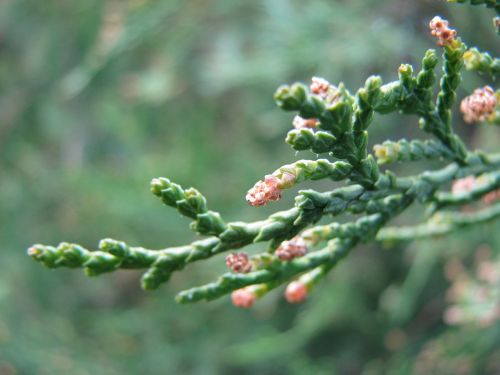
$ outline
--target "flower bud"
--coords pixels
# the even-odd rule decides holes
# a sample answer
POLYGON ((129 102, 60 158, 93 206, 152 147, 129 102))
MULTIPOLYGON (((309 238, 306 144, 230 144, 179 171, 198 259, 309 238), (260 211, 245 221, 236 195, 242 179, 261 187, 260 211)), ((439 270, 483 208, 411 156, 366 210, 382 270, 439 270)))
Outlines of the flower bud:
POLYGON ((252 206, 262 206, 266 204, 270 201, 275 201, 281 199, 281 190, 278 186, 280 182, 278 178, 272 175, 266 175, 263 181, 262 180, 256 183, 253 188, 249 190, 246 196, 247 202, 252 206))
POLYGON ((309 128, 314 128, 319 124, 318 120, 313 118, 309 119, 305 119, 297 115, 297 116, 294 117, 293 121, 293 125, 296 129, 309 128))
POLYGON ((380 164, 397 161, 400 151, 400 146, 396 143, 385 143, 381 145, 376 145, 373 147, 374 153, 380 164))
POLYGON ((307 253, 308 249, 304 240, 299 236, 297 236, 292 239, 287 241, 283 241, 274 253, 281 259, 279 260, 287 261, 291 260, 297 257, 302 257, 307 253))
POLYGON ((247 288, 241 288, 243 289, 239 289, 232 292, 231 297, 232 302, 235 307, 244 308, 250 308, 253 304, 255 300, 255 297, 253 293, 247 288))
POLYGON ((461 194, 466 193, 470 191, 475 187, 476 183, 476 178, 473 176, 467 176, 469 177, 462 178, 457 180, 453 182, 452 189, 452 193, 455 194, 461 194))
POLYGON ((285 292, 285 296, 286 300, 290 303, 299 303, 304 301, 307 296, 308 292, 307 288, 304 283, 303 283, 299 281, 292 281, 287 287, 285 292))
POLYGON ((464 116, 464 122, 470 123, 487 120, 494 113, 497 103, 497 99, 495 93, 491 87, 485 85, 485 87, 474 90, 473 94, 463 99, 460 106, 460 109, 464 116))
POLYGON ((481 63, 481 53, 475 48, 471 48, 464 53, 463 57, 465 68, 468 70, 475 70, 479 68, 481 63))
POLYGON ((312 82, 310 86, 310 91, 325 101, 329 104, 333 104, 340 99, 340 93, 337 87, 331 84, 323 78, 317 77, 312 77, 312 82))
POLYGON ((247 273, 252 270, 252 266, 250 262, 247 254, 243 252, 239 253, 232 253, 226 256, 226 263, 227 267, 231 269, 233 272, 240 273, 247 273))
POLYGON ((431 35, 438 37, 438 45, 443 46, 447 46, 451 45, 454 41, 457 34, 456 30, 452 29, 448 27, 449 24, 447 20, 445 20, 438 16, 436 16, 430 21, 429 26, 431 30, 431 35))

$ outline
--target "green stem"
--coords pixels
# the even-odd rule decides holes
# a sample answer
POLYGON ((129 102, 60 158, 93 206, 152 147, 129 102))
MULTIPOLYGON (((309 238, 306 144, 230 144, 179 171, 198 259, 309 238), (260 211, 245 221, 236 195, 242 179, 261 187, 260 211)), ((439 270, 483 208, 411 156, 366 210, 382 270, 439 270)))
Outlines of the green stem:
POLYGON ((500 217, 500 204, 472 213, 461 213, 440 214, 437 220, 420 225, 403 227, 390 227, 380 230, 376 237, 377 241, 385 241, 389 242, 398 241, 412 241, 416 239, 422 239, 431 237, 440 236, 451 233, 462 228, 485 223, 500 217))
POLYGON ((439 209, 450 206, 464 205, 473 202, 487 194, 500 188, 500 172, 496 172, 489 174, 481 176, 486 181, 480 182, 470 190, 462 192, 459 194, 455 194, 447 192, 438 192, 433 199, 433 204, 435 204, 437 209, 439 209))

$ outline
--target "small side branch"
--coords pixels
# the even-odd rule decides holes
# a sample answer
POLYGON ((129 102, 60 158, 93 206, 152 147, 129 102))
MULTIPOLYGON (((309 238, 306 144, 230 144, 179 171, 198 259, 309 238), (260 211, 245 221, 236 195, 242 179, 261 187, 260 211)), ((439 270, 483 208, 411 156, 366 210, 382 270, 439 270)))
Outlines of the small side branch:
POLYGON ((497 205, 472 213, 461 214, 457 213, 451 213, 435 215, 432 220, 427 223, 415 226, 399 227, 390 227, 382 229, 375 238, 379 241, 389 242, 404 241, 411 241, 417 239, 422 239, 439 236, 442 236, 463 228, 485 223, 500 217, 500 204, 495 204, 497 205))

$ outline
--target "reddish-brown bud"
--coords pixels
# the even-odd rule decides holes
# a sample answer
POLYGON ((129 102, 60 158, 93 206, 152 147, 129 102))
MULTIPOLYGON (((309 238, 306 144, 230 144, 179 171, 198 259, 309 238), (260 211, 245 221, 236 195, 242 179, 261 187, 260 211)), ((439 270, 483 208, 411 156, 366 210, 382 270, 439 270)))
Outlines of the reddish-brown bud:
POLYGON ((322 78, 318 77, 312 77, 312 81, 310 87, 311 93, 318 95, 323 98, 326 98, 329 92, 331 85, 328 81, 322 78))
POLYGON ((276 256, 278 256, 281 260, 286 261, 292 260, 297 257, 302 257, 307 253, 308 249, 306 243, 302 237, 296 236, 290 240, 282 242, 275 252, 276 256))
POLYGON ((331 84, 326 80, 322 78, 318 77, 313 77, 312 82, 310 86, 310 92, 318 96, 325 101, 330 104, 334 104, 340 97, 339 91, 337 87, 331 84))
POLYGON ((431 30, 432 35, 438 38, 438 45, 442 46, 451 45, 455 39, 457 34, 456 30, 452 29, 448 27, 449 23, 445 20, 438 16, 436 16, 430 21, 429 26, 431 30))
POLYGON ((252 270, 252 266, 250 262, 247 254, 243 252, 239 253, 232 253, 226 256, 226 263, 227 267, 231 269, 233 272, 240 273, 247 273, 252 270))

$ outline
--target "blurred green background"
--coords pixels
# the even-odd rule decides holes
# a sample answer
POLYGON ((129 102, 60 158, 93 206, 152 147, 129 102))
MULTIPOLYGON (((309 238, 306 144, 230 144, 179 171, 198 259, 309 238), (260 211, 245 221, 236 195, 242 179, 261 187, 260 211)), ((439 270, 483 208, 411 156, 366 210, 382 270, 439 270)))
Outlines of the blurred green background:
MULTIPOLYGON (((448 17, 465 41, 498 54, 498 42, 491 26, 492 11, 435 1, 387 0, 265 0, 114 0, 3 0, 0 4, 0 250, 0 374, 274 374, 500 374, 500 325, 491 314, 499 298, 495 275, 499 273, 500 226, 496 223, 441 239, 388 249, 375 245, 360 247, 347 259, 299 306, 287 305, 277 290, 248 311, 233 308, 228 297, 214 302, 182 306, 173 301, 176 291, 211 280, 224 271, 223 256, 190 266, 155 293, 139 289, 139 272, 119 272, 89 279, 78 270, 48 271, 24 255, 32 243, 78 242, 93 249, 104 236, 151 248, 184 244, 194 239, 185 219, 150 195, 149 180, 163 175, 187 187, 194 186, 205 194, 211 206, 230 220, 256 220, 293 203, 293 193, 288 193, 283 201, 262 209, 248 207, 243 195, 259 178, 287 162, 316 155, 294 153, 283 141, 293 117, 276 109, 271 96, 278 85, 321 75, 334 83, 342 81, 354 92, 370 74, 380 73, 386 82, 395 79, 400 62, 418 63, 426 48, 434 48, 426 24, 436 13, 448 17)), ((420 136, 415 118, 393 115, 375 118, 370 141, 420 136)), ((467 126, 457 119, 456 126, 471 147, 498 149, 498 129, 467 126)), ((467 74, 459 97, 488 82, 485 78, 467 74)), ((398 167, 404 175, 430 166, 425 163, 398 167)), ((311 185, 322 191, 331 188, 330 181, 311 185)), ((400 221, 406 224, 421 213, 418 209, 400 221)))

